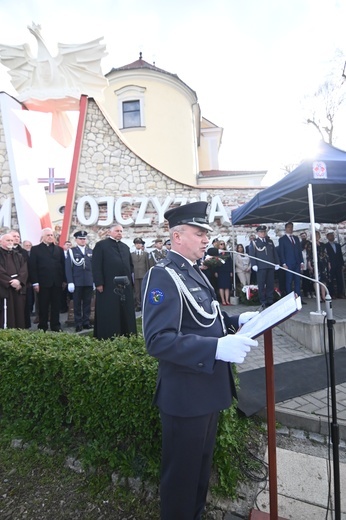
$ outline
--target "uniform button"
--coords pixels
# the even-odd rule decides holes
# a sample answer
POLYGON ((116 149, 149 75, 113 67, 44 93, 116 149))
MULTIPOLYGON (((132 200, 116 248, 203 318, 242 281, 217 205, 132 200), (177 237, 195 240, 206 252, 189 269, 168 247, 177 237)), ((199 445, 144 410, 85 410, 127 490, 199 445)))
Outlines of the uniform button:
POLYGON ((200 364, 199 362, 197 366, 199 367, 203 367, 204 365, 204 363, 200 362, 200 364))

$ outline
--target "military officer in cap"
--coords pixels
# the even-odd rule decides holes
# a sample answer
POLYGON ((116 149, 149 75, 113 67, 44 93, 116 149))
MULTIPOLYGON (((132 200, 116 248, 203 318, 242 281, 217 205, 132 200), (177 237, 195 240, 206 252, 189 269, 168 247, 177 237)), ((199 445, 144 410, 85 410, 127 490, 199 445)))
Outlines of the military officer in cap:
POLYGON ((257 238, 251 241, 249 248, 249 253, 251 262, 252 270, 257 273, 257 279, 259 298, 262 307, 265 308, 272 305, 274 296, 274 271, 280 268, 279 262, 280 263, 278 254, 273 241, 267 236, 267 228, 265 225, 261 225, 256 228, 257 238), (271 264, 265 263, 270 262, 271 264))
POLYGON ((242 363, 250 348, 257 345, 257 341, 233 332, 257 313, 248 313, 231 317, 221 310, 215 293, 207 278, 202 274, 196 262, 203 257, 209 242, 208 232, 212 230, 207 221, 207 203, 200 201, 168 210, 164 216, 168 221, 170 229, 171 248, 166 257, 149 270, 143 281, 142 292, 143 330, 148 353, 159 360, 157 386, 154 401, 159 408, 162 426, 162 457, 160 490, 161 504, 161 520, 200 520, 205 505, 218 420, 219 411, 229 407, 235 394, 231 362, 242 363))
POLYGON ((148 252, 144 251, 142 246, 146 243, 140 238, 138 237, 133 240, 135 246, 135 250, 131 254, 133 264, 134 272, 134 281, 135 303, 135 309, 137 312, 141 310, 141 286, 144 276, 149 269, 149 256, 148 252))
POLYGON ((149 257, 150 267, 154 266, 155 264, 161 260, 166 257, 167 251, 168 250, 163 249, 163 239, 158 237, 159 238, 156 238, 154 243, 155 245, 155 249, 153 249, 150 253, 149 257))
POLYGON ((92 249, 86 245, 87 233, 86 231, 81 230, 74 233, 77 245, 69 249, 65 261, 65 269, 68 286, 68 292, 73 293, 74 317, 76 332, 91 328, 90 318, 91 310, 91 303, 93 292, 92 257, 93 253, 92 249))

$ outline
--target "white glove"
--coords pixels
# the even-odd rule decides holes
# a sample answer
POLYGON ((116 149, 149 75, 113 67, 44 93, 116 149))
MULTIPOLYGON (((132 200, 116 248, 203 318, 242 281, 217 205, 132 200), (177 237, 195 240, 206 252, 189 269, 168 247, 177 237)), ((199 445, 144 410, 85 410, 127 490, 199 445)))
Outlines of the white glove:
POLYGON ((245 312, 240 314, 239 317, 238 322, 239 326, 243 325, 250 320, 259 314, 259 311, 254 311, 256 312, 245 312))
POLYGON ((275 265, 275 270, 279 270, 280 269, 280 265, 275 265))
POLYGON ((93 283, 93 291, 95 291, 96 285, 95 287, 95 283, 93 283))
POLYGON ((68 286, 68 291, 71 293, 73 293, 75 289, 75 287, 74 283, 69 283, 68 286))
POLYGON ((253 271, 257 272, 258 271, 258 267, 259 266, 255 265, 253 266, 252 267, 253 271))
POLYGON ((224 361, 228 362, 241 363, 243 362, 247 354, 251 349, 251 347, 255 347, 258 346, 258 342, 244 335, 238 334, 228 335, 223 337, 218 340, 216 352, 215 359, 224 361))

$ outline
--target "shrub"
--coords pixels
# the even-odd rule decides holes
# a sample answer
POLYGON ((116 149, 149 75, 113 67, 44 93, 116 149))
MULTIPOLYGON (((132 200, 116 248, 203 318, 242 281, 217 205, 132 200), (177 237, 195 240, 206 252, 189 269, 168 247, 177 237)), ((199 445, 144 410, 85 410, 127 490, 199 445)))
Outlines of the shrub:
MULTIPOLYGON (((89 336, 23 331, 10 329, 0 331, 0 401, 2 426, 11 424, 11 434, 55 446, 63 446, 82 460, 85 466, 95 466, 106 465, 123 476, 139 476, 154 482, 158 480, 161 450, 161 429, 158 411, 152 404, 157 372, 157 361, 146 353, 143 335, 117 338, 113 341, 99 341, 89 336)), ((249 428, 249 420, 238 419, 235 406, 221 414, 215 457, 220 483, 219 489, 226 494, 233 494, 239 477, 239 467, 232 458, 232 453, 236 455, 244 451, 249 428)))

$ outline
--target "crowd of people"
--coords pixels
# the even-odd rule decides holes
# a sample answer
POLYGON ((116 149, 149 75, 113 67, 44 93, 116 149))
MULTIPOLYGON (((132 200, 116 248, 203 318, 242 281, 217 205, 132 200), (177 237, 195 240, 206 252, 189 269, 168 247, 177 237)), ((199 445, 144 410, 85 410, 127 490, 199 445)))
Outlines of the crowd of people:
MULTIPOLYGON (((0 269, 1 327, 31 328, 33 322, 42 330, 61 331, 60 314, 67 312, 72 300, 76 333, 94 327, 95 338, 104 339, 117 335, 136 333, 135 313, 142 310, 141 290, 142 282, 149 269, 164 260, 171 247, 171 239, 156 238, 147 250, 145 242, 141 237, 134 238, 132 248, 123 243, 123 227, 115 224, 107 232, 106 238, 98 241, 92 250, 88 245, 88 233, 84 229, 74 233, 75 245, 69 240, 58 246, 56 233, 49 228, 42 230, 41 242, 35 246, 27 239, 21 244, 19 231, 13 230, 2 235, 0 242, 0 269), (116 283, 115 277, 126 277, 127 284, 116 283), (95 305, 95 319, 93 325, 91 318, 91 308, 95 305)), ((265 225, 257 226, 256 232, 249 235, 246 247, 240 243, 234 245, 218 237, 210 238, 206 252, 199 261, 199 266, 213 287, 222 306, 230 306, 231 295, 237 295, 246 286, 257 286, 260 304, 264 308, 270 306, 274 299, 274 286, 283 296, 293 290, 304 298, 316 298, 314 280, 315 272, 315 261, 312 251, 312 242, 303 230, 298 237, 293 231, 293 224, 289 221, 285 226, 285 234, 279 238, 277 247, 269 236, 265 225)), ((335 239, 335 231, 327 231, 326 240, 322 242, 320 232, 316 230, 317 266, 321 301, 325 300, 326 292, 323 285, 327 287, 332 298, 345 298, 344 261, 341 246, 335 239)))
POLYGON ((164 258, 170 248, 170 241, 157 238, 151 246, 150 253, 145 250, 145 241, 136 236, 130 249, 123 241, 123 228, 119 225, 114 225, 108 229, 105 237, 92 248, 88 244, 88 234, 86 230, 79 230, 73 234, 74 243, 69 240, 59 244, 60 235, 50 228, 43 228, 39 244, 33 245, 28 239, 22 242, 18 230, 12 230, 2 235, 0 241, 0 327, 29 329, 36 324, 38 330, 59 332, 62 330, 60 316, 72 307, 76 332, 94 328, 94 336, 99 339, 107 339, 119 335, 136 334, 136 311, 141 311, 141 284, 146 273, 151 267, 164 258), (91 319, 93 307, 95 311, 94 320, 91 319))
MULTIPOLYGON (((307 298, 315 298, 315 270, 312 246, 312 241, 308 239, 307 232, 303 231, 299 236, 293 233, 293 223, 288 221, 285 225, 285 232, 278 240, 277 246, 268 235, 267 225, 257 225, 256 232, 249 235, 246 247, 240 243, 236 244, 233 251, 233 245, 219 238, 214 238, 200 263, 200 267, 208 278, 218 296, 219 302, 223 305, 230 305, 230 294, 239 294, 243 287, 250 286, 256 286, 258 290, 259 300, 263 309, 273 304, 274 298, 274 288, 283 296, 293 291, 299 296, 307 298)), ((323 285, 319 285, 321 301, 324 301, 326 293, 325 286, 333 299, 345 297, 344 276, 344 261, 341 246, 335 239, 335 231, 327 231, 325 242, 321 241, 321 234, 317 229, 315 233, 317 248, 317 267, 318 279, 323 285)), ((302 303, 306 303, 303 298, 302 303)))

